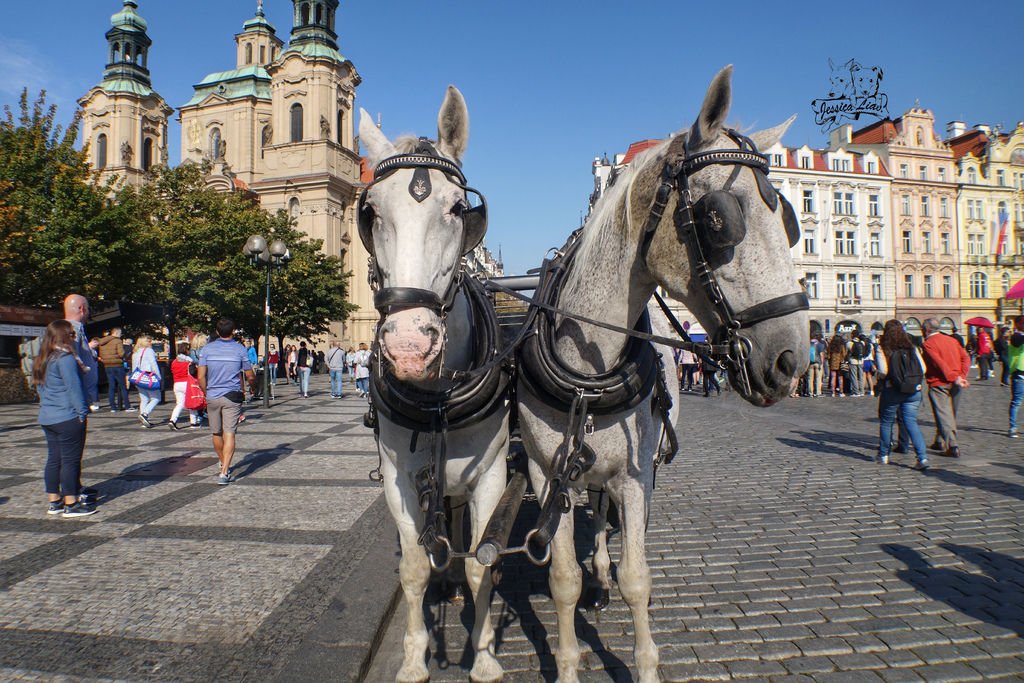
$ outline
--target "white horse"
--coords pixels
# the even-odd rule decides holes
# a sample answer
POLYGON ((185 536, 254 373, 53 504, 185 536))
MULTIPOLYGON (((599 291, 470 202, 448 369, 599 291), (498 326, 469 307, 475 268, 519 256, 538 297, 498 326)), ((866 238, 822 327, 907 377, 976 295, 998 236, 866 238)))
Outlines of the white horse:
MULTIPOLYGON (((747 137, 722 129, 731 101, 731 65, 714 77, 695 124, 642 155, 606 191, 577 239, 549 301, 566 313, 633 329, 658 286, 687 305, 708 331, 718 330, 717 351, 730 351, 730 383, 751 403, 765 407, 787 396, 807 362, 807 301, 791 263, 789 248, 799 232, 791 209, 766 180, 767 162, 753 147, 766 148, 779 140, 791 121, 747 137)), ((573 414, 544 390, 534 365, 539 352, 521 354, 518 398, 522 438, 530 459, 530 478, 546 503, 573 435, 582 432, 595 461, 570 483, 573 490, 605 491, 618 507, 621 521, 621 562, 617 573, 619 591, 632 612, 635 636, 634 656, 640 682, 658 681, 658 650, 652 638, 648 613, 651 579, 645 555, 645 529, 652 494, 654 461, 662 434, 663 414, 652 407, 650 386, 642 386, 638 404, 611 414, 573 414)), ((561 315, 547 315, 548 327, 538 326, 538 338, 550 332, 548 353, 565 370, 587 379, 624 373, 621 359, 631 353, 627 336, 561 315)), ((549 582, 558 617, 557 668, 561 683, 576 681, 580 654, 573 620, 581 592, 581 571, 574 548, 573 514, 563 514, 553 538, 549 582)), ((598 533, 594 574, 606 590, 611 584, 602 505, 594 506, 598 533)))
MULTIPOLYGON (((469 504, 474 548, 505 486, 509 403, 498 379, 484 380, 469 391, 446 378, 445 370, 471 370, 493 354, 486 332, 486 308, 461 269, 461 257, 481 241, 486 223, 482 207, 472 207, 459 165, 467 145, 469 129, 468 111, 460 91, 450 85, 438 116, 437 142, 407 137, 391 142, 361 109, 360 136, 376 178, 366 190, 360 206, 360 234, 374 260, 371 266, 376 287, 375 304, 383 316, 378 328, 371 396, 379 417, 379 443, 384 455, 381 469, 387 502, 398 526, 402 552, 400 575, 409 620, 404 640, 404 660, 396 680, 406 682, 429 680, 425 663, 429 637, 423 620, 423 599, 432 571, 447 565, 452 553, 438 509, 444 495, 469 504), (453 399, 461 393, 470 395, 469 419, 455 414, 467 401, 453 399)), ((491 572, 470 557, 464 565, 476 608, 472 639, 475 656, 470 678, 475 681, 499 681, 502 677, 489 610, 492 586, 491 572)))

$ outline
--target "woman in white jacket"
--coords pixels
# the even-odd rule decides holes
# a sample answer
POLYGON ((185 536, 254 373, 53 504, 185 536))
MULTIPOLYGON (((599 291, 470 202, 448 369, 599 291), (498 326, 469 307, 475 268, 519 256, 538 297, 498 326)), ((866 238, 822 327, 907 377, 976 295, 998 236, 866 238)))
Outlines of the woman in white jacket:
POLYGON ((925 366, 924 360, 900 321, 894 319, 886 322, 880 344, 876 348, 874 360, 877 370, 880 390, 879 403, 880 435, 878 463, 888 464, 893 428, 898 412, 903 427, 910 439, 917 457, 916 469, 925 471, 929 468, 924 439, 917 421, 917 416, 922 400, 925 366), (902 378, 896 377, 896 369, 899 365, 911 370, 902 378), (906 386, 907 377, 916 379, 910 387, 906 386), (897 383, 898 379, 904 379, 904 387, 897 383))
MULTIPOLYGON (((136 339, 134 352, 132 356, 132 372, 138 369, 144 372, 151 372, 162 382, 161 373, 154 350, 152 348, 152 338, 147 336, 142 336, 136 339)), ((139 412, 139 420, 147 428, 151 428, 155 425, 148 419, 151 413, 159 403, 161 394, 160 383, 156 387, 149 389, 137 386, 141 398, 139 412)))

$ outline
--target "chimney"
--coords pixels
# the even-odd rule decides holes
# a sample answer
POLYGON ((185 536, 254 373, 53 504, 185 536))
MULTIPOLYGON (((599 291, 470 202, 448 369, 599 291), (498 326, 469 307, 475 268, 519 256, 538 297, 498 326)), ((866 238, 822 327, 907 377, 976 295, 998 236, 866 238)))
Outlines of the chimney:
POLYGON ((844 124, 830 133, 829 141, 831 149, 834 149, 851 144, 852 140, 852 125, 848 124, 844 124))
POLYGON ((967 126, 965 122, 961 121, 952 121, 947 124, 946 129, 947 139, 951 139, 959 136, 967 132, 967 126))
POLYGON ((975 124, 974 129, 982 132, 987 135, 991 135, 991 127, 986 124, 975 124))

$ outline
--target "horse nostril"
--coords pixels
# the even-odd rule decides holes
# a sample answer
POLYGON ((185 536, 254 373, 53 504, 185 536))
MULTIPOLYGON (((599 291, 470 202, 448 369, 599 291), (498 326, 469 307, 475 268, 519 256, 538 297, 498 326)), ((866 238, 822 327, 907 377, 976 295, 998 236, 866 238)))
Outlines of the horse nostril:
POLYGON ((780 354, 776 362, 776 367, 781 373, 787 377, 791 377, 795 375, 797 367, 796 356, 792 351, 787 350, 780 354))

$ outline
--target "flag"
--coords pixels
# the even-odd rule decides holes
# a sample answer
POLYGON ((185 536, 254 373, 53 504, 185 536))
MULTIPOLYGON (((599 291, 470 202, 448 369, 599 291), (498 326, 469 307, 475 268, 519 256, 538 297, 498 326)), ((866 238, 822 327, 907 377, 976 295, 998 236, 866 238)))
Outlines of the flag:
POLYGON ((997 243, 995 251, 995 255, 1003 255, 1006 243, 1006 237, 1009 215, 1007 209, 1000 209, 998 217, 998 224, 999 226, 997 243))

